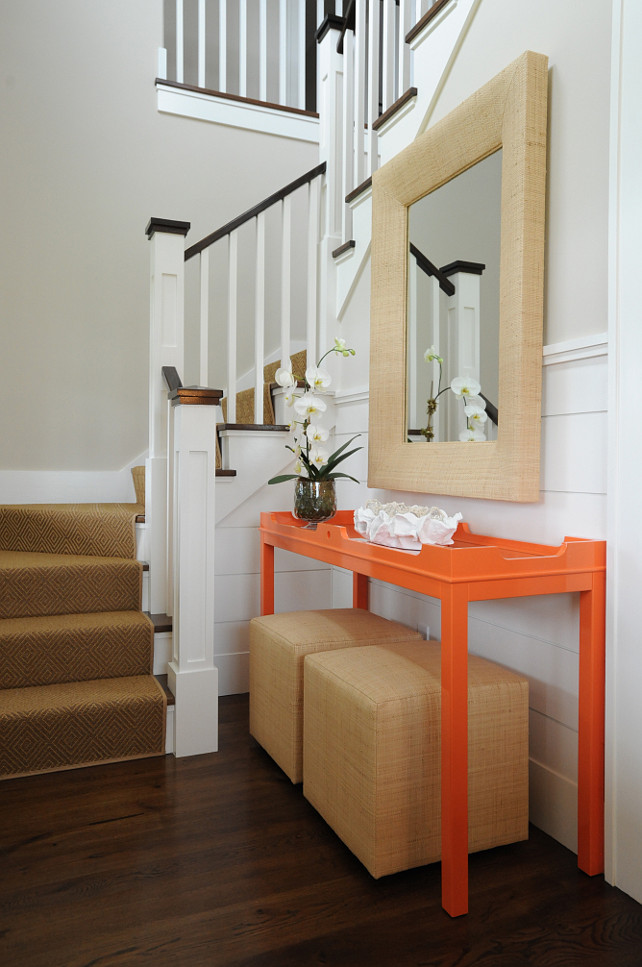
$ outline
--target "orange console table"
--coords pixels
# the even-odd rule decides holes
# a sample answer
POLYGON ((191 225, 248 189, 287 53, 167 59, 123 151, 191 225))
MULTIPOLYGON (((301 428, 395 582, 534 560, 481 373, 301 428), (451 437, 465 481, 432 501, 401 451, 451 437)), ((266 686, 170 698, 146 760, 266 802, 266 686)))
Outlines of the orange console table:
POLYGON ((442 906, 453 917, 468 911, 467 786, 467 672, 468 602, 472 601, 569 592, 580 593, 579 664, 578 867, 590 875, 603 872, 604 812, 604 746, 605 588, 606 546, 604 541, 568 538, 559 546, 540 545, 473 534, 465 523, 460 524, 449 547, 425 545, 416 553, 374 545, 362 539, 353 526, 353 511, 340 511, 331 521, 308 528, 289 513, 261 513, 261 614, 274 613, 274 548, 277 547, 353 571, 353 606, 368 608, 368 578, 374 578, 437 598, 441 600, 442 758, 442 906))

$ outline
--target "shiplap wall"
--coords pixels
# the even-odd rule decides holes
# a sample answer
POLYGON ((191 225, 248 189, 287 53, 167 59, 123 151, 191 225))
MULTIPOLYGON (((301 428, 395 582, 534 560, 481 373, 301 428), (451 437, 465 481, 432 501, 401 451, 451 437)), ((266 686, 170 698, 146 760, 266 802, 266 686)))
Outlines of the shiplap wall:
MULTIPOLYGON (((380 494, 381 499, 444 506, 451 514, 460 509, 474 531, 559 545, 565 536, 606 537, 606 459, 607 365, 606 341, 601 337, 545 348, 543 373, 541 497, 537 504, 525 505, 447 498, 422 494, 380 494)), ((530 687, 530 820, 572 850, 576 850, 578 667, 578 594, 472 603, 469 608, 469 650, 527 675, 530 687)), ((432 637, 440 636, 440 602, 378 582, 371 582, 371 609, 424 632, 428 625, 432 637)), ((367 442, 367 396, 355 394, 345 405, 338 396, 337 444, 359 431, 367 442)), ((351 604, 351 574, 335 569, 333 579, 333 606, 345 607, 351 604)), ((351 469, 363 482, 360 496, 366 498, 366 451, 354 457, 351 469)), ((345 497, 359 501, 358 488, 351 484, 352 494, 345 497)))

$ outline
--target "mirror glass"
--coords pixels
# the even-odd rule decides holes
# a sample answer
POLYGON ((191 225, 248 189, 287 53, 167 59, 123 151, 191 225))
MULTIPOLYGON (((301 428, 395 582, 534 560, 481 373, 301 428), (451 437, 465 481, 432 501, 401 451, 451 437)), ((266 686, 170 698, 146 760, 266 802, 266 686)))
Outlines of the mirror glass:
POLYGON ((500 149, 408 207, 408 236, 407 375, 408 439, 412 442, 436 442, 459 441, 462 434, 474 429, 479 439, 496 439, 499 348, 499 295, 501 219, 501 175, 502 153, 500 149), (484 411, 467 418, 463 407, 480 403, 455 394, 449 388, 456 377, 471 379, 480 384, 483 403, 479 406, 484 411), (436 350, 437 359, 425 359, 426 352, 436 350))

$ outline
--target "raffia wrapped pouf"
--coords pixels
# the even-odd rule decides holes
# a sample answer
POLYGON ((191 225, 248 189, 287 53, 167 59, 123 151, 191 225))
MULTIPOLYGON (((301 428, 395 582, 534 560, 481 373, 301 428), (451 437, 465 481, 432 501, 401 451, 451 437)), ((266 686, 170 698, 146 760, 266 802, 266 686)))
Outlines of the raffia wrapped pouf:
POLYGON ((250 623, 250 732, 295 784, 302 781, 302 734, 303 660, 307 654, 351 647, 422 639, 417 631, 362 609, 333 609, 329 610, 286 612, 254 618, 250 623))
MULTIPOLYGON (((434 642, 408 643, 388 647, 369 647, 308 656, 305 660, 303 776, 303 794, 375 878, 440 860, 440 645, 434 642)), ((528 838, 528 680, 491 662, 471 655, 469 659, 469 852, 528 838)))

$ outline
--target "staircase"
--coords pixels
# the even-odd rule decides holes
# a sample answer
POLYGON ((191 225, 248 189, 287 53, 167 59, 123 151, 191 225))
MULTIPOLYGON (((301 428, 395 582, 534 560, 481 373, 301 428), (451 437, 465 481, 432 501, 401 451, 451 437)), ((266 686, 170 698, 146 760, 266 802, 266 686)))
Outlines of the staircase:
POLYGON ((154 626, 141 607, 142 563, 136 559, 135 518, 144 508, 139 504, 42 504, 0 506, 0 779, 165 753, 166 696, 162 687, 151 674, 154 626))

